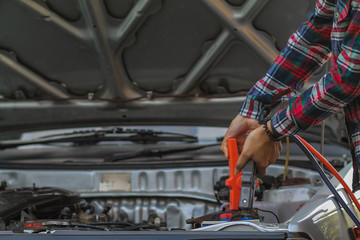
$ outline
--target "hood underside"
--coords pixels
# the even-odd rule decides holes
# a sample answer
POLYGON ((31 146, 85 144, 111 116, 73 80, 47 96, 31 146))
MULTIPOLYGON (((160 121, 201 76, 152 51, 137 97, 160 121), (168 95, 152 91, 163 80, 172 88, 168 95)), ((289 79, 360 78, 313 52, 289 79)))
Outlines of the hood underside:
MULTIPOLYGON (((183 124, 221 125, 226 126, 236 113, 246 93, 257 80, 261 78, 286 42, 290 34, 294 32, 314 5, 315 0, 196 0, 138 0, 0 0, 0 131, 7 132, 22 129, 34 129, 102 124, 172 123, 183 124)), ((320 78, 320 72, 313 79, 320 78)))

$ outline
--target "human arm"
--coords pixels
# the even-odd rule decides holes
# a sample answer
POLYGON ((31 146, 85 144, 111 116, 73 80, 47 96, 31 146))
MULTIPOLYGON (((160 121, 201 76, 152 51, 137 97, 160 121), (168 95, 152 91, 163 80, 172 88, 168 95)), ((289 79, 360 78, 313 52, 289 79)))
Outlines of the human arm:
POLYGON ((320 122, 327 117, 343 108, 354 100, 360 93, 360 10, 358 1, 347 1, 347 8, 336 15, 341 17, 333 20, 336 22, 332 39, 338 38, 342 41, 334 41, 333 46, 333 54, 331 58, 331 68, 329 72, 304 92, 298 94, 290 99, 288 107, 273 116, 271 123, 275 136, 279 137, 293 134, 300 130, 304 130, 320 122), (347 26, 346 31, 342 31, 343 26, 347 26))
MULTIPOLYGON (((334 41, 330 72, 325 75, 320 81, 316 83, 304 92, 298 94, 290 99, 288 107, 274 115, 271 121, 271 128, 275 137, 281 138, 281 137, 293 134, 300 130, 305 130, 309 127, 318 123, 333 113, 343 108, 354 101, 360 94, 360 50, 358 50, 360 45, 360 19, 359 2, 355 1, 352 2, 350 11, 350 1, 348 1, 347 9, 343 10, 337 14, 340 18, 334 19, 336 28, 333 31, 333 39, 339 38, 342 41, 334 41), (346 25, 345 32, 342 28, 346 25)), ((261 135, 254 138, 256 142, 260 142, 261 135)), ((242 151, 246 156, 250 155, 246 151, 242 151)), ((245 160, 239 160, 241 166, 245 160)), ((352 111, 353 115, 356 112, 352 111)), ((260 147, 265 148, 265 145, 260 147)))
POLYGON ((285 94, 286 99, 296 94, 303 87, 304 83, 311 75, 315 71, 321 67, 329 58, 331 51, 331 40, 330 36, 332 27, 335 4, 333 0, 318 0, 314 11, 309 14, 308 18, 289 39, 285 48, 280 53, 264 77, 257 82, 250 90, 239 112, 240 115, 250 118, 261 119, 262 110, 264 106, 274 103, 280 96, 285 94))
MULTIPOLYGON (((244 147, 246 132, 249 132, 257 128, 247 128, 243 126, 244 122, 248 122, 252 119, 261 120, 261 114, 264 106, 272 103, 284 95, 288 97, 295 92, 300 90, 305 82, 313 72, 323 65, 328 60, 331 50, 330 35, 332 24, 334 3, 330 1, 321 1, 319 0, 314 11, 309 16, 307 21, 290 37, 286 47, 281 52, 267 73, 264 78, 260 79, 250 91, 242 107, 239 112, 240 117, 236 117, 232 122, 227 133, 225 135, 221 150, 226 154, 226 148, 224 147, 228 138, 233 137, 237 138, 240 153, 244 147)), ((246 162, 243 161, 237 165, 239 170, 246 162)), ((272 162, 276 159, 277 155, 273 155, 274 159, 270 159, 266 162, 272 162)), ((257 166, 263 164, 263 162, 258 162, 257 166)), ((258 145, 255 141, 254 146, 258 145)), ((256 131, 257 134, 262 131, 256 131)))

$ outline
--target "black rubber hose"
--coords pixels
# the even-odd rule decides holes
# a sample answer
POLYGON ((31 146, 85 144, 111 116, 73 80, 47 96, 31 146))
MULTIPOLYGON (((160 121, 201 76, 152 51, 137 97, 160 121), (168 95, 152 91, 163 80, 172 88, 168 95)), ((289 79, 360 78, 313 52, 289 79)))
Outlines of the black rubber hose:
POLYGON ((294 135, 289 137, 296 143, 309 159, 320 175, 322 179, 330 190, 340 205, 342 206, 349 216, 357 226, 360 230, 360 223, 358 219, 355 215, 350 209, 341 197, 326 175, 314 156, 306 147, 297 137, 298 136, 294 135))

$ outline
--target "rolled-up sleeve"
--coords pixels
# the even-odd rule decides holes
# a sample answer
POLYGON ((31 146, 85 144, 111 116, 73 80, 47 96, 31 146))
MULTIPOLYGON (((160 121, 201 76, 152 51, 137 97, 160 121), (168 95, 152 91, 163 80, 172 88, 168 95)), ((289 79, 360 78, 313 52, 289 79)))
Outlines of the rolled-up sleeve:
POLYGON ((330 36, 332 28, 333 13, 335 6, 335 1, 318 0, 314 11, 309 14, 307 21, 302 24, 299 28, 289 39, 285 48, 283 49, 266 74, 264 78, 260 79, 248 93, 247 97, 238 114, 251 118, 260 119, 261 111, 265 105, 273 103, 279 96, 285 93, 285 98, 289 98, 295 94, 303 87, 304 83, 311 75, 315 71, 323 65, 329 58, 331 51, 331 41, 330 36))
MULTIPOLYGON (((274 115, 272 122, 273 129, 279 136, 289 135, 294 133, 299 130, 304 130, 316 124, 335 112, 343 108, 360 94, 360 19, 359 2, 353 1, 348 27, 345 31, 339 46, 339 54, 333 55, 331 59, 331 70, 316 83, 304 92, 296 95, 290 99, 288 107, 274 115)), ((335 32, 339 29, 334 29, 335 32)))

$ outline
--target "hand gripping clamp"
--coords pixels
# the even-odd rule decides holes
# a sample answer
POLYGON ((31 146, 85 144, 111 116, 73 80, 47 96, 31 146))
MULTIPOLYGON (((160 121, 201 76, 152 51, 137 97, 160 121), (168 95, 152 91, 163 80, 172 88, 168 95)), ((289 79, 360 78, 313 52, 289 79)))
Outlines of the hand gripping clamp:
POLYGON ((237 143, 235 138, 231 138, 227 140, 228 142, 228 148, 229 170, 229 177, 225 183, 230 189, 230 209, 233 210, 243 209, 251 209, 253 205, 254 195, 255 191, 256 173, 256 169, 254 161, 250 159, 245 165, 242 171, 236 175, 234 174, 235 166, 239 156, 237 147, 237 143))

